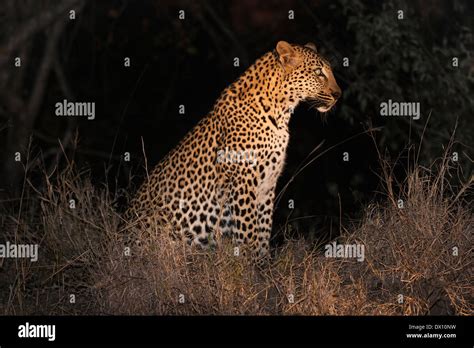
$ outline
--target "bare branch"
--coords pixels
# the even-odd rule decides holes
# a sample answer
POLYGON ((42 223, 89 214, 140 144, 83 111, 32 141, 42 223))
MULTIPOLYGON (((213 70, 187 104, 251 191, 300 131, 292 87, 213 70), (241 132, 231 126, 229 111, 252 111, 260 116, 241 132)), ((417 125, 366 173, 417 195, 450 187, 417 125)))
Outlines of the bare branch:
POLYGON ((44 11, 37 16, 31 19, 20 28, 16 33, 16 35, 12 36, 9 40, 0 50, 3 53, 0 57, 0 66, 4 65, 9 60, 12 53, 16 50, 28 39, 34 34, 50 25, 57 17, 71 9, 80 10, 84 4, 82 0, 64 0, 58 4, 55 2, 55 6, 44 11))
POLYGON ((62 32, 65 26, 66 21, 58 21, 53 28, 53 29, 46 46, 45 51, 33 89, 33 91, 28 104, 26 113, 20 115, 20 117, 24 123, 26 129, 31 128, 39 108, 41 105, 46 88, 47 81, 55 55, 57 43, 62 32))

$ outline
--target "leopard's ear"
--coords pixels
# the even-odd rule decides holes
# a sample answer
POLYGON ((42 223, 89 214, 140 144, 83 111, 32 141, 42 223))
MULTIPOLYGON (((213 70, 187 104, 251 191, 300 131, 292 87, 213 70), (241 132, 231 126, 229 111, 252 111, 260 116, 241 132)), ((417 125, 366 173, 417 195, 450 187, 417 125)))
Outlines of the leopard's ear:
POLYGON ((309 48, 315 52, 317 53, 317 49, 315 44, 311 42, 307 42, 309 43, 305 44, 305 47, 309 48))
POLYGON ((298 66, 302 62, 302 58, 299 52, 296 51, 292 46, 292 45, 285 41, 279 41, 276 47, 276 51, 278 54, 280 63, 286 72, 290 72, 298 66))

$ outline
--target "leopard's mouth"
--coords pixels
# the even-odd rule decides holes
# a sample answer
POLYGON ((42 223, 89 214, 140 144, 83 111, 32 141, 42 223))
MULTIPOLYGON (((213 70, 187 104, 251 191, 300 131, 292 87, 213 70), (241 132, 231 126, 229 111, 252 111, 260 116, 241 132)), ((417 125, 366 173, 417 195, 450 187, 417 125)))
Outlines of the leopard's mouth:
POLYGON ((308 100, 307 100, 311 106, 312 107, 313 107, 319 112, 323 113, 327 112, 336 104, 337 100, 338 99, 330 98, 323 98, 317 97, 315 98, 308 98, 308 100))
POLYGON ((311 105, 316 108, 317 111, 322 112, 322 113, 327 112, 336 104, 336 100, 331 100, 333 101, 318 99, 314 99, 310 101, 311 105))

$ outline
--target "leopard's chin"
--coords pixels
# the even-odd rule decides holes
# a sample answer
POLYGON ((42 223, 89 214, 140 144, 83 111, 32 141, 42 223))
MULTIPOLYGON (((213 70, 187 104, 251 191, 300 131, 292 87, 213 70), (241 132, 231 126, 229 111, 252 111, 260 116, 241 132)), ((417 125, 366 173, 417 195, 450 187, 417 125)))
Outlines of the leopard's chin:
POLYGON ((316 111, 323 112, 321 113, 327 112, 334 106, 335 102, 334 103, 320 106, 316 108, 318 110, 316 111))
POLYGON ((320 112, 326 112, 330 110, 331 108, 332 107, 328 107, 324 106, 325 107, 319 107, 316 109, 320 112))

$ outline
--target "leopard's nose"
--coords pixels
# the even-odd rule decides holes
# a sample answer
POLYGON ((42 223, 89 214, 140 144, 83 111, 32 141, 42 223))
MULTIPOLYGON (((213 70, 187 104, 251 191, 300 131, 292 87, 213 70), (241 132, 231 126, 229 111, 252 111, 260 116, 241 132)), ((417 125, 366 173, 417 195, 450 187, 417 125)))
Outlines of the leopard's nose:
POLYGON ((341 95, 341 90, 338 86, 337 89, 333 90, 331 88, 331 94, 333 98, 337 100, 341 95))

